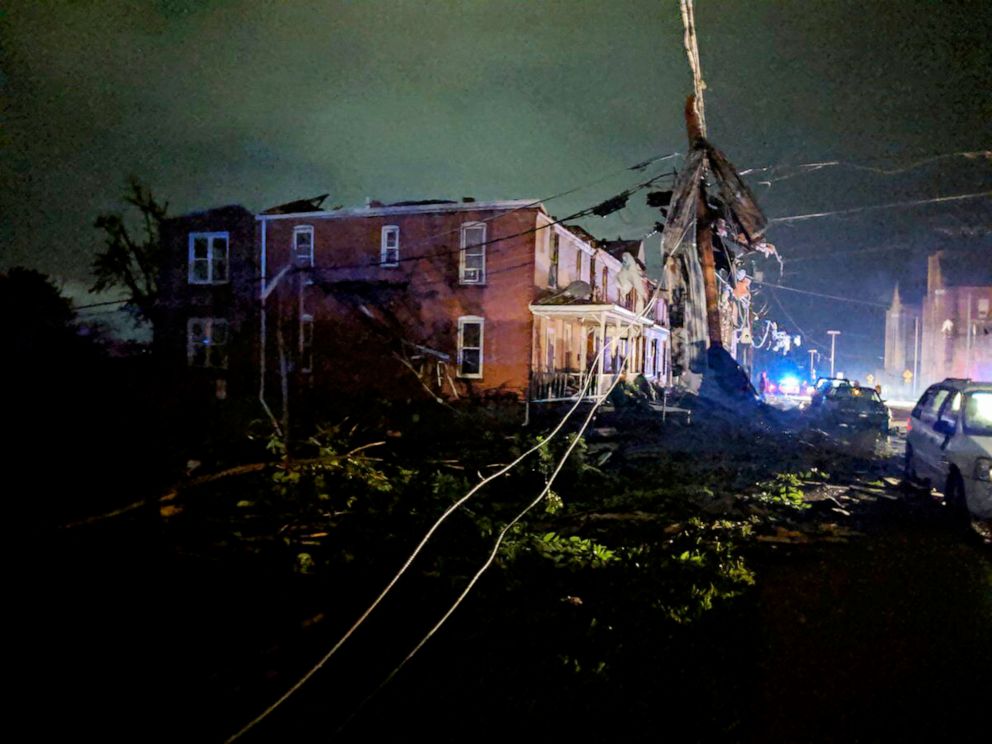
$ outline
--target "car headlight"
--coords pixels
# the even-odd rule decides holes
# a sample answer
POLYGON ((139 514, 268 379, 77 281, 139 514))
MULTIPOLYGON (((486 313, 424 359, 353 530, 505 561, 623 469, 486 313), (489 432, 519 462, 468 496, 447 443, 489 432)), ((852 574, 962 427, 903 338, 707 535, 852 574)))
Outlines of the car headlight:
POLYGON ((974 475, 975 479, 986 481, 992 481, 992 459, 983 457, 976 460, 974 475))

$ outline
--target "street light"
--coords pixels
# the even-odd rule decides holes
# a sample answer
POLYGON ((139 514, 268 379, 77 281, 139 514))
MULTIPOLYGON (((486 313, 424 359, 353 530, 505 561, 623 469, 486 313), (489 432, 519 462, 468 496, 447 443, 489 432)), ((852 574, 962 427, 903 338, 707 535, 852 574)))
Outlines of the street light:
POLYGON ((808 352, 810 356, 810 381, 815 383, 814 357, 819 357, 819 352, 814 349, 810 349, 808 352))
POLYGON ((841 331, 832 330, 828 330, 827 334, 831 336, 831 378, 833 378, 835 374, 835 344, 836 336, 840 335, 841 331))

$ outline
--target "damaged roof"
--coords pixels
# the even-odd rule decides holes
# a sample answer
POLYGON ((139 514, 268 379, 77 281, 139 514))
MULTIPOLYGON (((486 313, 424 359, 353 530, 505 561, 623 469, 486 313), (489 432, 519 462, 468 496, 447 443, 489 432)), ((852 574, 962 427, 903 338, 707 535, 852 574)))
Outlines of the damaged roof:
POLYGON ((322 211, 321 206, 330 194, 324 194, 315 197, 300 199, 289 202, 268 208, 261 213, 266 215, 275 214, 293 214, 322 211))
POLYGON ((586 230, 578 225, 570 224, 561 224, 562 227, 570 232, 577 237, 586 242, 594 248, 599 246, 601 241, 586 230))
POLYGON ((622 261, 623 254, 628 253, 632 255, 640 266, 644 268, 643 262, 641 259, 642 248, 643 244, 641 240, 624 240, 618 239, 613 241, 605 241, 601 242, 600 247, 613 257, 622 261))

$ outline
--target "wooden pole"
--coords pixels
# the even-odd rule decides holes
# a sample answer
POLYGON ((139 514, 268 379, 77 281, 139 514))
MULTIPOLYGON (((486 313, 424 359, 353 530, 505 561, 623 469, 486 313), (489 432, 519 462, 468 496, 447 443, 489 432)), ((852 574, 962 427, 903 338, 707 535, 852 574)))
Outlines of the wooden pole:
MULTIPOLYGON (((697 250, 702 270, 706 303, 707 325, 710 347, 722 347, 722 332, 719 309, 719 294, 717 284, 712 238, 712 226, 713 220, 706 201, 705 183, 701 182, 699 186, 697 200, 696 233, 697 250)), ((685 109, 685 116, 690 149, 704 137, 694 94, 687 97, 685 109)))

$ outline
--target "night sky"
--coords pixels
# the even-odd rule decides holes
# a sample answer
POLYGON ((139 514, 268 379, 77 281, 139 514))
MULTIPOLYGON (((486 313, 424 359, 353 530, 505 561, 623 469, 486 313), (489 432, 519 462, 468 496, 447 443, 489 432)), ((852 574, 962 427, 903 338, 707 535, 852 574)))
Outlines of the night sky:
MULTIPOLYGON (((70 2, 10 2, 0 5, 0 266, 27 265, 56 276, 79 302, 87 302, 88 267, 101 241, 91 222, 99 212, 119 208, 125 178, 134 173, 170 204, 171 213, 236 202, 254 209, 329 191, 328 206, 420 198, 540 198, 592 181, 656 154, 686 150, 682 102, 691 89, 677 0, 595 2, 253 2, 234 0, 77 0, 70 2)), ((709 138, 741 169, 777 166, 748 176, 769 218, 992 190, 992 159, 947 157, 889 175, 863 169, 899 170, 935 155, 992 149, 992 2, 736 1, 696 0, 709 138), (852 164, 813 170, 794 166, 827 160, 852 164)), ((783 286, 886 303, 897 279, 907 300, 919 298, 927 250, 972 248, 992 266, 992 199, 988 198, 772 225, 768 236, 786 259, 783 286)), ((872 307, 776 290, 794 324, 823 344, 828 326, 841 327, 840 364, 855 365, 881 353, 881 313, 872 307)), ((584 220, 584 226, 601 237, 639 237, 650 231, 655 215, 635 196, 630 207, 607 219, 584 220)), ((546 205, 558 216, 590 206, 645 177, 628 171, 546 205)))

